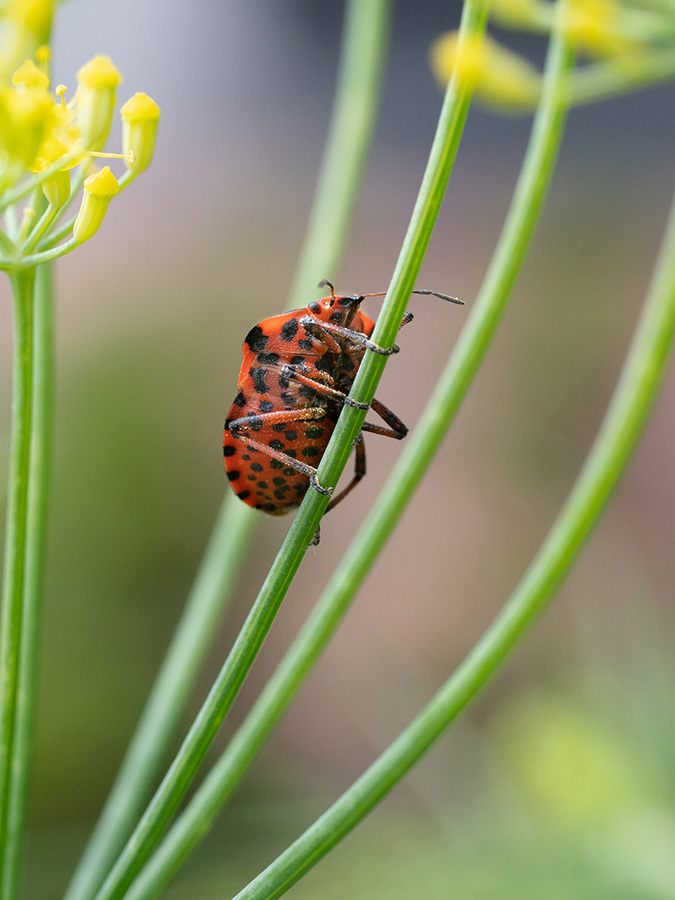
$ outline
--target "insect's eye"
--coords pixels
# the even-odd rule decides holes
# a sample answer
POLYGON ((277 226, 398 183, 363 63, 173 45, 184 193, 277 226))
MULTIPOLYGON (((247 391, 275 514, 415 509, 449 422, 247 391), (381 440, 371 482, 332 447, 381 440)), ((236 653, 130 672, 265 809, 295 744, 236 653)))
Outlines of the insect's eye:
POLYGON ((312 313, 316 314, 320 313, 321 309, 321 306, 319 302, 315 301, 312 302, 307 305, 309 309, 312 313))

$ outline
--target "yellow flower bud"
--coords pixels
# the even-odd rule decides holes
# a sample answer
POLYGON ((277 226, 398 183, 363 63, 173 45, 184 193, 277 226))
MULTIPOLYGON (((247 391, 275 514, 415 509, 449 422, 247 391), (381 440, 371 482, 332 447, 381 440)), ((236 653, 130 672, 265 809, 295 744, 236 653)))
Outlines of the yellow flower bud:
POLYGON ((70 196, 70 173, 66 170, 60 170, 42 182, 42 190, 49 203, 55 208, 60 209, 68 200, 70 196))
POLYGON ((11 81, 14 86, 23 85, 26 87, 35 87, 45 89, 49 86, 49 79, 47 75, 38 68, 32 60, 27 60, 13 73, 11 81))
POLYGON ((12 0, 7 5, 6 16, 37 35, 43 35, 43 41, 49 35, 54 7, 54 0, 12 0))
POLYGON ((593 56, 611 56, 620 54, 632 48, 638 41, 620 33, 620 21, 621 9, 614 0, 570 0, 565 8, 563 28, 566 39, 583 51, 593 56))
POLYGON ((460 82, 465 88, 474 90, 477 97, 489 105, 522 109, 532 107, 538 99, 540 88, 540 77, 534 66, 521 57, 499 44, 487 35, 470 37, 460 44, 457 31, 442 36, 433 43, 431 50, 431 67, 440 83, 445 86, 455 71, 460 82))
POLYGON ((6 156, 25 167, 29 167, 33 162, 40 146, 54 124, 54 105, 52 99, 44 89, 37 87, 29 87, 20 91, 11 89, 0 90, 0 151, 4 151, 6 156))
POLYGON ((103 222, 110 200, 119 190, 118 181, 107 166, 85 179, 83 186, 84 193, 81 206, 73 227, 73 234, 76 240, 81 243, 91 238, 103 222))
POLYGON ((124 104, 120 111, 123 121, 123 150, 125 154, 133 153, 133 160, 131 155, 125 165, 138 174, 148 168, 153 158, 157 132, 160 116, 160 108, 147 94, 138 92, 124 104))
POLYGON ((76 97, 77 101, 77 118, 83 143, 87 149, 97 151, 102 149, 109 134, 116 100, 116 88, 123 78, 108 56, 97 55, 80 69, 77 74, 79 85, 76 97))

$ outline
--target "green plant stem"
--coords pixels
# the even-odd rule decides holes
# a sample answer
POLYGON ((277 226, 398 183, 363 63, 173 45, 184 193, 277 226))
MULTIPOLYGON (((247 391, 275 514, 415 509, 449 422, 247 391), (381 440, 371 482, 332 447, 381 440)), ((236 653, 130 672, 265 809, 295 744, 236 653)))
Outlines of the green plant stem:
POLYGON ((639 89, 672 80, 675 76, 675 46, 667 49, 654 49, 644 53, 630 65, 625 62, 610 60, 590 64, 576 70, 570 79, 569 92, 571 105, 584 105, 629 93, 639 89))
MULTIPOLYGON (((95 894, 128 835, 146 797, 152 779, 156 774, 197 670, 208 648, 218 607, 222 608, 234 585, 235 574, 242 561, 244 547, 258 515, 228 491, 205 560, 155 688, 104 811, 66 894, 67 900, 86 900, 95 894)), ((351 217, 372 136, 372 125, 376 118, 389 25, 391 0, 375 0, 367 4, 352 0, 347 6, 338 88, 319 189, 305 241, 313 243, 312 258, 305 250, 288 306, 302 305, 321 277, 334 270, 344 249, 348 221, 351 217), (351 128, 343 129, 349 108, 362 111, 351 128)))
POLYGON ((386 537, 391 530, 446 431, 494 335, 533 234, 553 170, 565 122, 565 109, 557 100, 559 83, 570 62, 568 54, 551 52, 547 66, 546 89, 532 129, 531 138, 507 218, 473 314, 415 434, 420 434, 417 445, 406 454, 383 493, 394 501, 380 500, 363 528, 355 538, 350 556, 339 568, 313 612, 239 730, 129 890, 126 900, 148 900, 157 897, 201 838, 276 725, 336 629, 386 537), (420 443, 425 447, 430 439, 432 450, 419 466, 420 443))
POLYGON ((14 824, 10 810, 15 802, 16 720, 20 677, 26 549, 32 406, 33 351, 33 298, 34 272, 12 273, 11 279, 14 298, 14 361, 7 518, 3 583, 2 638, 0 649, 0 870, 0 897, 4 900, 14 900, 9 892, 14 884, 20 846, 17 836, 9 827, 14 824))
POLYGON ((202 561, 183 613, 110 794, 65 896, 69 900, 83 900, 94 895, 130 833, 142 810, 162 764, 204 659, 217 633, 217 626, 235 587, 235 574, 245 556, 246 548, 255 523, 255 512, 229 494, 222 504, 202 561))
POLYGON ((369 0, 369 3, 352 3, 347 6, 342 41, 344 49, 340 59, 336 90, 336 100, 306 236, 290 295, 304 305, 321 278, 334 279, 345 245, 376 122, 373 110, 377 109, 390 27, 391 0, 369 0), (317 275, 317 261, 324 267, 317 275))
POLYGON ((126 900, 150 900, 158 895, 205 832, 286 709, 341 620, 356 591, 444 435, 493 337, 533 234, 554 166, 565 120, 565 108, 558 102, 560 81, 570 65, 570 56, 559 48, 549 54, 546 85, 510 210, 472 317, 415 434, 420 434, 417 445, 409 450, 383 493, 395 501, 388 503, 386 497, 377 504, 367 523, 354 540, 351 555, 340 567, 301 632, 224 753, 203 782, 188 805, 129 890, 126 900), (430 439, 432 450, 419 466, 420 442, 424 447, 430 439))
POLYGON ((30 447, 22 626, 14 740, 14 755, 12 775, 12 793, 8 819, 8 838, 14 845, 9 855, 14 864, 3 870, 5 897, 17 897, 26 814, 26 808, 35 729, 36 700, 45 576, 49 492, 53 443, 54 345, 53 294, 51 273, 48 266, 37 269, 35 278, 32 401, 33 408, 30 447))
POLYGON ((631 455, 650 412, 666 372, 675 334, 675 209, 674 205, 655 276, 616 390, 594 445, 566 502, 540 550, 497 619, 452 676, 405 731, 326 813, 249 885, 236 896, 235 900, 273 900, 299 879, 391 789, 490 680, 550 600, 598 520, 631 455))

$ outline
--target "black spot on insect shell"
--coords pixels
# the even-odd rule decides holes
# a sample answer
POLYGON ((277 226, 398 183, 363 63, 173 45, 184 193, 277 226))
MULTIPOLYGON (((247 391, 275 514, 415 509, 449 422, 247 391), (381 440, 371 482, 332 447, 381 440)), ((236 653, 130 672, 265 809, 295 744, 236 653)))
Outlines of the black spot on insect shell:
POLYGON ((282 340, 289 342, 294 339, 298 331, 298 322, 297 318, 293 318, 284 323, 281 329, 280 333, 282 340))
POLYGON ((282 500, 286 499, 285 498, 285 494, 286 492, 282 489, 280 488, 274 491, 274 495, 277 499, 282 500))
POLYGON ((262 427, 262 419, 254 413, 249 413, 249 416, 246 421, 247 426, 247 430, 260 431, 262 427))
POLYGON ((302 455, 308 458, 310 458, 318 456, 320 452, 319 448, 314 446, 307 446, 302 451, 302 455))
POLYGON ((290 385, 290 384, 289 380, 282 376, 280 376, 278 380, 279 386, 282 390, 287 389, 290 385))
POLYGON ((319 427, 310 427, 304 432, 304 436, 308 439, 315 440, 322 438, 324 435, 324 429, 319 427))
POLYGON ((276 470, 283 468, 283 463, 278 460, 274 459, 271 459, 269 463, 270 467, 276 470))
POLYGON ((246 490, 245 490, 238 493, 237 496, 239 499, 243 500, 247 499, 250 495, 250 491, 246 490))
POLYGON ((284 469, 284 474, 288 477, 293 476, 297 474, 299 474, 296 470, 290 467, 288 467, 284 469))
POLYGON ((256 481, 256 475, 250 474, 247 476, 247 480, 252 481, 256 481))
POLYGON ((287 484, 286 483, 285 479, 281 476, 275 476, 272 480, 274 485, 278 487, 282 485, 287 484))
POLYGON ((252 351, 256 352, 264 350, 269 340, 268 336, 266 336, 258 324, 250 330, 245 339, 245 343, 247 343, 252 351))
POLYGON ((302 385, 299 390, 299 395, 309 400, 314 400, 316 396, 316 391, 307 385, 302 385))
POLYGON ((263 471, 263 466, 259 463, 252 463, 250 467, 252 471, 259 472, 263 471))
POLYGON ((300 340, 297 343, 299 348, 310 351, 313 347, 313 341, 311 337, 300 340))
POLYGON ((276 423, 272 425, 272 429, 276 432, 283 432, 286 427, 286 423, 280 422, 282 423, 276 423))
POLYGON ((259 481, 258 483, 258 487, 263 490, 268 488, 268 483, 265 481, 259 481))
POLYGON ((289 431, 291 430, 283 432, 287 441, 292 441, 296 440, 298 435, 296 431, 289 431))
POLYGON ((244 454, 242 454, 242 459, 247 460, 247 461, 250 460, 250 455, 246 453, 244 454))
POLYGON ((254 390, 260 393, 265 393, 269 390, 265 379, 267 373, 265 369, 258 367, 250 367, 249 374, 253 382, 254 390))
POLYGON ((297 451, 289 448, 285 451, 287 456, 291 458, 296 458, 297 456, 297 451))
POLYGON ((232 470, 227 472, 227 477, 229 481, 233 481, 237 480, 240 476, 240 472, 236 470, 232 470))
POLYGON ((244 407, 246 404, 246 399, 242 393, 239 391, 234 399, 233 404, 239 407, 244 407))
POLYGON ((336 362, 335 357, 333 354, 326 352, 315 364, 315 368, 320 371, 325 372, 330 372, 335 368, 336 362))
POLYGON ((290 361, 290 365, 297 366, 302 366, 306 361, 306 357, 299 355, 294 355, 290 361))
POLYGON ((259 412, 271 412, 274 408, 274 403, 267 401, 261 401, 259 405, 259 412))
POLYGON ((279 361, 279 354, 271 352, 262 352, 257 354, 256 359, 257 362, 263 365, 276 365, 279 361))
POLYGON ((281 451, 284 449, 284 443, 280 440, 275 439, 269 442, 269 447, 274 450, 281 451))
POLYGON ((225 457, 229 457, 235 455, 236 451, 236 448, 232 445, 225 445, 223 451, 223 453, 225 457))
POLYGON ((297 397, 291 393, 285 392, 280 393, 280 399, 285 406, 294 406, 297 402, 297 397))

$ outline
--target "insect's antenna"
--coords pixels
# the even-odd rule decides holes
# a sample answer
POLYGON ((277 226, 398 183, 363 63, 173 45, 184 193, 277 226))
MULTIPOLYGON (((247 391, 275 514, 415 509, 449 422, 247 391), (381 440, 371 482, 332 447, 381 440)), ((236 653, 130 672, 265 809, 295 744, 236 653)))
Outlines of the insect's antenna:
POLYGON ((438 298, 461 305, 465 305, 464 301, 458 298, 434 291, 421 289, 414 290, 411 292, 415 294, 428 295, 432 295, 438 298))
POLYGON ((335 299, 334 286, 329 280, 325 279, 318 283, 318 288, 322 288, 327 285, 330 289, 331 297, 334 301, 335 299))

